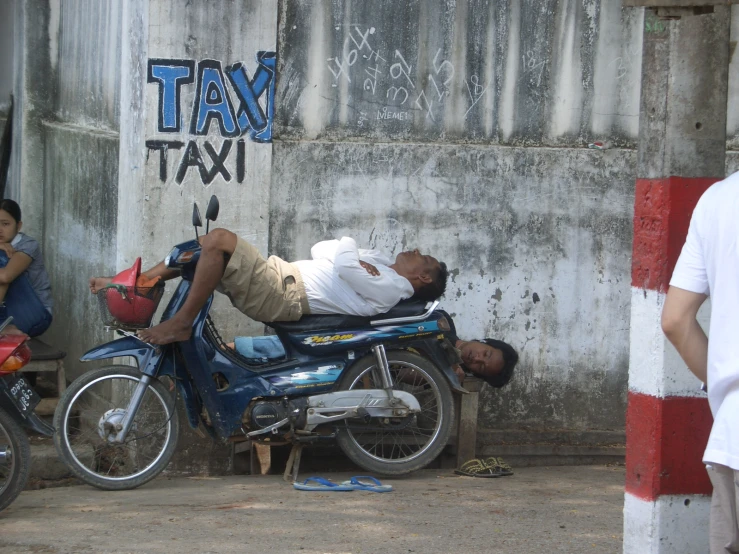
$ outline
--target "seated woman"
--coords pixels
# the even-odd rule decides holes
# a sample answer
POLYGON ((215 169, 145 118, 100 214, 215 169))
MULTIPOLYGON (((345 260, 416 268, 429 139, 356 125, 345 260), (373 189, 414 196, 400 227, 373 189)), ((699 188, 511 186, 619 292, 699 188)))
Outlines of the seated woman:
POLYGON ((39 244, 36 240, 20 232, 22 227, 20 206, 12 200, 5 199, 0 201, 0 321, 4 321, 9 316, 13 317, 13 325, 6 328, 5 332, 22 332, 34 338, 47 330, 52 320, 52 298, 49 278, 44 265, 39 244))

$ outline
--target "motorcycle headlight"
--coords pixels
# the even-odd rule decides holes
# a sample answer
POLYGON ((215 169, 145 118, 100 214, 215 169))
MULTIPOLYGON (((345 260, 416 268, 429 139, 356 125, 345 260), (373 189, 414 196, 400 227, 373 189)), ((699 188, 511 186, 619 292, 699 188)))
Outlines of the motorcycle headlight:
POLYGON ((195 255, 195 251, 191 250, 192 251, 185 251, 179 254, 177 258, 177 263, 183 264, 191 261, 194 255, 195 255))

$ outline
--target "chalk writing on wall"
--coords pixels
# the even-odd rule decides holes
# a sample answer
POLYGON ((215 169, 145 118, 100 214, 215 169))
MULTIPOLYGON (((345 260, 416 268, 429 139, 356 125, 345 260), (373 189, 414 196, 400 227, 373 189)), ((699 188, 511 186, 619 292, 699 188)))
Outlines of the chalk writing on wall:
POLYGON ((373 111, 357 111, 356 126, 365 127, 369 122, 408 121, 414 118, 414 113, 435 122, 455 85, 467 95, 469 106, 465 114, 465 119, 488 91, 490 83, 483 83, 478 75, 473 74, 466 77, 457 76, 454 64, 445 58, 444 51, 440 48, 430 52, 428 58, 430 62, 427 68, 413 67, 415 56, 396 48, 380 51, 375 27, 364 27, 352 24, 343 43, 341 52, 327 59, 327 68, 332 77, 330 86, 337 87, 355 82, 361 83, 365 101, 381 105, 373 111))
POLYGON ((275 78, 276 57, 274 52, 260 51, 256 55, 257 68, 250 77, 243 63, 238 62, 224 68, 220 61, 211 59, 200 60, 152 58, 148 60, 147 83, 154 85, 158 93, 157 114, 157 134, 178 135, 177 139, 166 137, 149 138, 146 142, 147 151, 159 154, 159 179, 164 183, 171 177, 168 173, 170 151, 177 151, 179 158, 173 178, 180 185, 191 168, 196 171, 201 183, 208 185, 218 176, 228 182, 235 178, 239 184, 245 179, 246 135, 254 142, 271 143, 274 112, 275 78), (183 106, 182 94, 184 87, 194 87, 192 105, 183 106), (184 113, 189 114, 189 124, 185 126, 184 113), (215 138, 221 138, 219 147, 215 138))

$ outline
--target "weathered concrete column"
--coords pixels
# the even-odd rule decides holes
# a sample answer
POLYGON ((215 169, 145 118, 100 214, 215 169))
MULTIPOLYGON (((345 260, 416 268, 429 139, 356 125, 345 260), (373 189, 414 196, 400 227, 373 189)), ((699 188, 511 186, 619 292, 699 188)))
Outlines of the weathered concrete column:
MULTIPOLYGON (((274 106, 277 17, 277 3, 270 0, 187 2, 176 0, 133 0, 123 3, 122 76, 117 234, 117 269, 130 266, 139 255, 147 267, 164 258, 173 245, 195 236, 190 225, 193 200, 199 203, 202 211, 212 193, 220 197, 221 209, 216 226, 228 228, 267 253, 269 194, 274 106)), ((218 323, 225 336, 260 333, 264 327, 242 317, 229 317, 218 323)), ((214 313, 225 313, 228 301, 218 294, 214 313)))
POLYGON ((38 239, 42 239, 44 230, 44 132, 42 123, 49 115, 55 80, 55 64, 51 61, 50 48, 57 36, 51 37, 58 24, 59 0, 30 0, 15 2, 14 25, 15 66, 13 136, 13 148, 7 196, 21 203, 25 231, 38 239))
POLYGON ((682 247, 695 203, 710 184, 724 177, 730 9, 718 7, 713 15, 689 16, 673 21, 659 21, 650 10, 646 11, 643 45, 639 149, 635 198, 629 384, 627 419, 626 491, 624 513, 624 553, 704 553, 708 547, 708 525, 711 485, 701 460, 712 421, 706 397, 699 389, 700 383, 694 378, 661 332, 660 317, 669 280, 682 247))
MULTIPOLYGON (((247 239, 267 255, 274 102, 277 22, 277 3, 272 0, 210 0, 206 2, 188 2, 181 0, 127 0, 122 4, 123 38, 121 57, 121 107, 117 218, 117 269, 129 267, 139 255, 147 267, 163 259, 174 244, 195 237, 191 224, 192 202, 197 200, 202 211, 213 193, 220 198, 220 213, 215 227, 224 227, 247 239)), ((186 431, 179 437, 179 450, 170 467, 176 471, 225 473, 229 459, 227 449, 186 431)), ((217 295, 211 314, 224 337, 261 334, 263 326, 237 313, 223 295, 217 295)))

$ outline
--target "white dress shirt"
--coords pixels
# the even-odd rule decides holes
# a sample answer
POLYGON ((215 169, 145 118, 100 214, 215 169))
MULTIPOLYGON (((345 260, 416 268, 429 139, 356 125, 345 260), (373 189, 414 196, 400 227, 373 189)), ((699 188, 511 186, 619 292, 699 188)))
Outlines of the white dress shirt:
POLYGON ((311 250, 312 259, 293 262, 298 268, 303 279, 311 314, 340 314, 364 316, 371 316, 388 311, 401 300, 411 297, 415 293, 411 283, 388 266, 393 262, 376 250, 359 250, 354 239, 342 236, 341 240, 322 241, 314 245, 311 250), (371 275, 359 264, 361 260, 373 265, 379 270, 380 276, 371 275))

